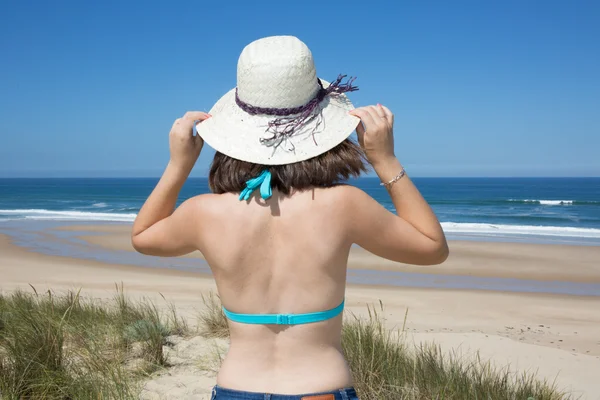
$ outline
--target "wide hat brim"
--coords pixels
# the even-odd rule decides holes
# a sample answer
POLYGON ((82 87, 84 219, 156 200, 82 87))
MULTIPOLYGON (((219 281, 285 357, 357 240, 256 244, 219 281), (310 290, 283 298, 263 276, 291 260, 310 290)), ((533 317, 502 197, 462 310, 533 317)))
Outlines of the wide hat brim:
MULTIPOLYGON (((269 146, 261 143, 261 138, 267 138, 272 134, 267 131, 268 123, 278 117, 267 115, 252 115, 244 111, 236 104, 234 88, 221 97, 209 112, 212 117, 196 125, 197 132, 205 142, 217 151, 236 159, 262 165, 278 165, 289 164, 306 160, 327 152, 348 138, 361 120, 347 112, 355 108, 345 94, 327 95, 320 104, 321 112, 318 116, 295 130, 292 136, 277 147, 269 146)), ((324 87, 330 86, 328 82, 321 80, 324 87)))

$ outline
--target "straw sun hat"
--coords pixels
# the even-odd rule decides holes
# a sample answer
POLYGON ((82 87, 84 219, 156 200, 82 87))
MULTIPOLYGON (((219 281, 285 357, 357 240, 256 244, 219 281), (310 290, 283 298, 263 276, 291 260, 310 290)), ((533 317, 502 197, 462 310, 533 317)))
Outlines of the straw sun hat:
POLYGON ((282 165, 306 160, 326 152, 342 142, 354 131, 360 120, 347 112, 354 108, 344 93, 359 89, 352 85, 353 78, 343 83, 345 76, 340 75, 331 84, 317 77, 312 54, 306 45, 294 36, 276 36, 259 39, 246 46, 239 57, 237 69, 237 86, 220 98, 210 111, 212 117, 196 125, 197 133, 214 149, 233 158, 262 165, 282 165))

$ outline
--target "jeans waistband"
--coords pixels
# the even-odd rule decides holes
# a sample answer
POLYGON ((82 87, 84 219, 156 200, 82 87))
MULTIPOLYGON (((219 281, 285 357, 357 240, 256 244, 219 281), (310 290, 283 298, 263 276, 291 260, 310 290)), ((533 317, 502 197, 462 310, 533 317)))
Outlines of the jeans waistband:
POLYGON ((219 400, 227 400, 232 399, 239 400, 301 400, 303 397, 333 394, 335 400, 349 400, 357 398, 357 395, 355 389, 351 387, 347 388, 343 388, 325 392, 308 393, 295 395, 275 394, 271 393, 251 392, 237 390, 224 388, 217 385, 213 388, 212 395, 212 399, 219 400))

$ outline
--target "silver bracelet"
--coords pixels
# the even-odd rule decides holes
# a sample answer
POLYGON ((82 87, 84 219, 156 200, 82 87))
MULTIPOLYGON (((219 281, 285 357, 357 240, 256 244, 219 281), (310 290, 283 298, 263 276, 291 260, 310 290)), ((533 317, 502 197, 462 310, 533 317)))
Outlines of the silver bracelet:
POLYGON ((390 189, 392 185, 401 179, 406 175, 406 172, 404 168, 402 168, 402 169, 394 178, 387 182, 383 182, 379 184, 382 186, 384 186, 388 189, 390 189))

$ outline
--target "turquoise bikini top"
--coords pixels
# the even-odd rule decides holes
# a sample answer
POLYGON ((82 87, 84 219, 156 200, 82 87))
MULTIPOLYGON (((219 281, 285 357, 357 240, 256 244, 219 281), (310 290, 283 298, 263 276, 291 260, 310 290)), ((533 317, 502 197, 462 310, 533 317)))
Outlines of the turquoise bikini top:
POLYGON ((227 318, 235 322, 249 324, 262 324, 291 325, 314 323, 323 321, 334 318, 342 312, 344 307, 344 300, 340 305, 335 308, 326 311, 297 314, 244 314, 232 312, 223 307, 223 311, 227 318))
MULTIPOLYGON (((335 317, 343 311, 344 305, 344 300, 340 305, 333 309, 325 311, 300 314, 242 314, 232 312, 223 307, 223 311, 227 318, 235 322, 249 324, 266 324, 289 325, 306 324, 324 321, 335 317)), ((239 201, 247 201, 255 190, 260 187, 260 196, 266 200, 272 196, 271 179, 271 174, 268 170, 264 170, 258 177, 251 179, 246 182, 246 187, 240 194, 239 201)))

